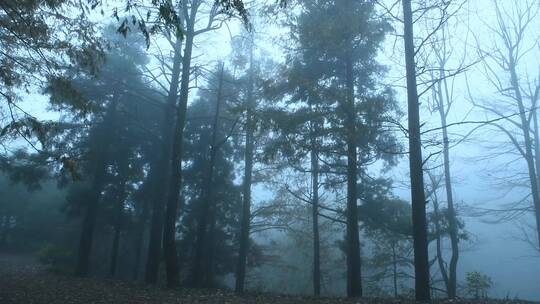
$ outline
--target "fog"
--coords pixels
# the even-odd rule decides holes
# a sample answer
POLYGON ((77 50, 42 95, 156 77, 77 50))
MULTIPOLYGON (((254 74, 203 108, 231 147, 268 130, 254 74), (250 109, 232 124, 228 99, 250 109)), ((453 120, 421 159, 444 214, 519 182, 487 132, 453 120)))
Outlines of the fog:
POLYGON ((151 1, 139 0, 22 2, 9 0, 0 6, 0 303, 122 303, 195 303, 200 296, 210 303, 285 302, 276 295, 291 295, 290 303, 314 303, 326 297, 376 299, 390 303, 404 298, 424 302, 439 299, 495 299, 540 301, 540 139, 537 114, 540 89, 540 0, 355 0, 151 1), (46 292, 66 287, 63 296, 46 292))

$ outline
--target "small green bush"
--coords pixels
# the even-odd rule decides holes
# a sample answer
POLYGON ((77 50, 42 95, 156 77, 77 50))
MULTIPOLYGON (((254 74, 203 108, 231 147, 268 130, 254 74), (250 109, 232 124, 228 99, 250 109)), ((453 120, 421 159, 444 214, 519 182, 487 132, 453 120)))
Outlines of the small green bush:
POLYGON ((481 297, 483 298, 487 298, 487 294, 488 290, 492 287, 493 283, 490 277, 477 271, 475 271, 466 273, 466 286, 468 294, 473 296, 477 299, 481 297))

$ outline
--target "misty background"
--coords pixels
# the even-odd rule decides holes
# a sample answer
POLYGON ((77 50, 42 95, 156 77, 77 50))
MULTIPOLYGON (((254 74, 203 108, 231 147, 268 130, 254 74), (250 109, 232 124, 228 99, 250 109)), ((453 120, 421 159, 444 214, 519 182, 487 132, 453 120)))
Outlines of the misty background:
MULTIPOLYGON (((519 69, 524 91, 540 85, 540 2, 525 0, 506 1, 488 0, 448 1, 448 19, 437 33, 430 36, 438 21, 438 11, 421 14, 415 25, 416 43, 421 43, 425 37, 433 38, 432 45, 425 43, 416 55, 419 70, 420 114, 425 165, 435 177, 443 175, 442 134, 441 123, 432 91, 440 81, 433 81, 437 55, 433 48, 441 50, 443 39, 449 57, 445 67, 449 74, 447 91, 453 102, 447 118, 454 201, 457 216, 463 221, 467 237, 460 241, 460 255, 457 274, 458 294, 466 296, 466 273, 478 272, 489 276, 493 283, 488 292, 490 297, 517 298, 540 301, 540 260, 533 212, 524 211, 531 206, 530 187, 526 183, 527 164, 508 140, 508 135, 489 122, 511 125, 515 113, 494 86, 496 74, 507 82, 507 77, 490 55, 498 56, 495 46, 501 46, 500 37, 494 33, 503 12, 502 20, 510 20, 520 12, 515 7, 528 7, 530 19, 523 36, 519 69), (505 114, 498 116, 486 109, 489 105, 505 114)), ((272 94, 276 80, 295 52, 290 32, 302 11, 302 1, 281 8, 272 1, 251 1, 246 4, 252 29, 248 32, 240 17, 221 17, 215 30, 195 36, 186 128, 195 138, 210 138, 208 125, 197 125, 197 119, 190 120, 190 113, 212 115, 217 79, 222 63, 231 81, 247 76, 249 61, 245 37, 254 37, 253 53, 261 79, 256 90, 258 105, 283 105, 289 93, 283 94, 279 102, 272 94)), ((311 184, 308 172, 298 172, 286 166, 272 167, 279 162, 264 162, 255 157, 252 193, 252 211, 273 204, 277 215, 269 215, 262 221, 270 228, 252 233, 251 240, 258 245, 252 266, 248 255, 246 285, 248 289, 293 294, 311 294, 312 263, 310 207, 294 196, 307 194, 311 184), (280 205, 281 201, 294 203, 292 208, 280 205)), ((38 220, 24 235, 31 235, 36 245, 40 238, 73 246, 69 251, 75 256, 82 215, 65 207, 73 187, 68 162, 50 166, 51 177, 40 178, 29 169, 20 173, 6 163, 1 180, 0 207, 9 210, 23 209, 26 216, 38 220), (60 227, 61 231, 46 232, 49 227, 60 227), (35 227, 43 228, 41 237, 35 227)), ((165 63, 171 65, 173 53, 170 37, 151 33, 146 39, 133 24, 124 36, 116 31, 123 20, 121 4, 111 1, 88 13, 88 19, 95 24, 95 32, 118 44, 136 45, 146 57, 135 70, 159 98, 171 80, 159 74, 165 63), (119 20, 113 19, 112 14, 120 14, 119 20)), ((407 95, 400 5, 394 0, 374 1, 374 16, 384 18, 393 28, 385 34, 376 58, 386 71, 377 81, 395 91, 394 98, 400 114, 388 129, 400 144, 407 148, 408 137, 401 127, 407 125, 407 95)), ((70 105, 50 106, 55 93, 44 91, 39 81, 12 90, 19 96, 14 119, 7 104, 2 104, 2 127, 9 126, 1 137, 3 159, 9 159, 20 147, 34 155, 33 134, 7 136, 14 128, 9 122, 29 115, 44 121, 70 121, 79 114, 70 111, 70 105)), ((345 233, 343 225, 321 217, 321 255, 323 274, 322 294, 343 296, 346 292, 345 254, 339 244, 345 233)), ((391 196, 410 203, 409 163, 406 148, 396 152, 395 164, 388 166, 382 159, 371 162, 365 174, 392 179, 391 196)), ((243 111, 231 108, 219 129, 226 142, 223 149, 238 151, 226 157, 232 179, 216 175, 232 185, 242 186, 244 166, 242 140, 227 133, 245 122, 235 122, 235 115, 243 111)), ((377 241, 369 238, 370 230, 364 229, 361 221, 360 238, 364 286, 369 286, 379 266, 368 265, 375 254, 377 241)), ((98 232, 93 244, 97 256, 92 261, 97 276, 106 274, 110 230, 98 232)), ((218 285, 234 288, 235 257, 219 262, 224 264, 218 285)), ((376 287, 363 287, 374 295, 394 295, 391 278, 379 279, 376 287)), ((412 266, 403 265, 400 292, 406 293, 414 286, 412 266)), ((345 187, 341 185, 325 194, 331 208, 342 208, 337 202, 345 196, 345 187)), ((211 151, 210 145, 192 145, 186 157, 185 164, 196 163, 198 155, 211 151)), ((176 239, 180 258, 190 240, 188 229, 177 228, 176 239)), ((190 194, 203 177, 188 170, 187 185, 179 189, 190 194)), ((242 89, 225 86, 225 98, 244 97, 242 89)), ((202 6, 197 25, 204 28, 211 1, 202 6)), ((227 198, 237 204, 223 214, 240 210, 240 190, 227 198)), ((443 289, 437 262, 430 266, 438 288, 443 289)), ((443 256, 449 261, 451 252, 449 240, 446 235, 443 239, 443 256)), ((446 203, 444 182, 435 190, 443 207, 446 203)), ((145 184, 143 178, 132 183, 130 192, 136 193, 145 184)), ((118 269, 119 276, 127 279, 130 267, 122 264, 118 269)), ((38 244, 30 249, 6 247, 7 251, 40 251, 38 244)), ((152 119, 158 115, 143 107, 141 117, 152 119)), ((193 194, 193 198, 185 199, 193 209, 200 196, 193 194)), ((149 164, 140 164, 144 177, 149 175, 149 164)), ((157 129, 152 122, 141 121, 144 128, 157 129)), ((435 244, 430 243, 430 259, 436 256, 435 244)), ((236 233, 225 246, 236 247, 236 233)), ((239 225, 239 219, 235 218, 222 226, 239 225)), ((416 7, 429 6, 431 1, 418 1, 416 7)), ((432 210, 432 197, 428 195, 427 212, 432 210)), ((125 210, 137 210, 137 206, 126 203, 125 210)), ((425 187, 430 187, 430 178, 424 174, 425 187)), ((180 217, 188 223, 176 225, 190 227, 191 220, 180 217)), ((142 151, 158 144, 148 142, 150 147, 136 147, 142 151)), ((136 278, 142 280, 143 263, 136 278)), ((149 241, 149 232, 145 230, 145 246, 149 241)), ((144 5, 136 13, 144 16, 144 5)), ((266 116, 259 116, 256 121, 264 121, 266 116)), ((125 97, 128 103, 137 97, 125 97)), ((89 96, 96 92, 86 88, 89 96)), ((262 147, 256 154, 264 155, 262 147)), ((143 90, 138 95, 151 94, 143 90)), ((262 146, 265 140, 255 141, 262 146)), ((121 142, 113 146, 129 145, 121 142)), ((76 15, 76 10, 65 13, 76 15)), ((140 259, 146 256, 145 248, 140 259)))

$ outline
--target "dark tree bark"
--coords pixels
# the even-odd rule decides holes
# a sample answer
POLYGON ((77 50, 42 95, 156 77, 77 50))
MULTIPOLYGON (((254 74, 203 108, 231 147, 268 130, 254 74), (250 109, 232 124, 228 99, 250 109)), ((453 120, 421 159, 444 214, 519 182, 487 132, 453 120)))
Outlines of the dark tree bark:
POLYGON ((252 175, 253 166, 254 146, 253 140, 254 136, 254 128, 255 130, 253 115, 254 106, 253 93, 254 72, 253 61, 253 36, 251 36, 250 47, 250 66, 247 93, 246 123, 245 148, 244 160, 245 166, 244 168, 243 195, 241 222, 239 252, 236 273, 235 291, 242 294, 244 290, 245 281, 247 257, 249 246, 250 223, 251 217, 251 197, 252 175))
POLYGON ((420 130, 419 100, 417 91, 415 53, 413 30, 413 20, 411 4, 411 0, 402 0, 404 19, 404 36, 406 65, 408 108, 409 153, 412 208, 413 238, 414 252, 415 280, 415 296, 417 301, 426 302, 430 302, 430 281, 428 255, 427 226, 426 213, 426 203, 424 190, 423 171, 423 165, 420 130))
POLYGON ((134 246, 135 255, 134 262, 133 272, 132 277, 134 281, 138 280, 140 269, 141 255, 145 238, 144 237, 147 223, 149 207, 149 202, 145 199, 142 206, 142 210, 139 219, 136 231, 134 246))
POLYGON ((112 135, 114 130, 105 130, 108 128, 115 129, 112 125, 116 120, 118 97, 114 92, 112 103, 106 113, 102 124, 97 131, 102 133, 103 137, 103 145, 100 151, 96 151, 95 164, 90 194, 89 203, 86 209, 82 223, 82 227, 79 245, 78 255, 75 273, 77 276, 86 277, 89 271, 89 263, 92 247, 94 230, 103 186, 106 173, 107 159, 110 147, 113 139, 112 135))
POLYGON ((533 117, 534 139, 534 150, 536 169, 537 182, 539 183, 539 192, 540 190, 540 138, 539 129, 540 131, 538 120, 538 115, 536 107, 538 106, 536 102, 532 105, 536 108, 533 109, 533 117))
POLYGON ((536 144, 531 137, 531 119, 535 120, 536 108, 540 92, 540 85, 530 81, 522 82, 518 70, 521 61, 529 50, 523 45, 526 40, 524 36, 532 25, 535 17, 531 12, 536 4, 518 1, 506 12, 496 1, 492 2, 496 12, 496 28, 491 28, 494 38, 499 38, 491 50, 482 52, 485 66, 490 65, 488 77, 501 96, 515 103, 519 117, 514 120, 507 117, 494 106, 479 106, 482 108, 497 115, 498 118, 507 120, 519 128, 521 140, 515 130, 511 130, 500 124, 494 123, 490 124, 501 130, 510 140, 516 149, 526 162, 528 172, 528 178, 536 223, 536 249, 540 251, 540 202, 538 164, 534 165, 540 158, 534 155, 533 149, 537 150, 536 144), (496 72, 490 67, 495 63, 501 70, 496 72), (531 102, 531 107, 527 107, 525 102, 528 98, 531 102), (509 79, 510 85, 505 85, 509 79), (493 60, 489 63, 487 59, 493 60))
POLYGON ((449 233, 450 237, 452 254, 451 255, 448 271, 449 275, 447 278, 447 291, 449 298, 455 298, 457 290, 457 265, 459 257, 459 243, 457 218, 454 206, 450 165, 450 157, 449 153, 450 147, 447 126, 446 115, 447 115, 444 104, 444 100, 442 94, 442 89, 439 81, 439 111, 441 122, 443 137, 443 156, 444 172, 448 211, 447 218, 449 226, 449 233))
POLYGON ((117 266, 117 261, 119 249, 120 240, 120 236, 122 228, 123 215, 124 203, 126 196, 125 186, 122 182, 122 189, 118 196, 118 199, 115 210, 115 214, 114 233, 111 252, 111 259, 109 273, 111 277, 115 277, 117 266))
POLYGON ((88 275, 89 267, 89 262, 93 240, 94 228, 97 216, 98 206, 101 194, 102 182, 105 175, 105 165, 102 160, 101 163, 96 164, 96 168, 93 179, 92 186, 92 193, 84 216, 81 235, 79 245, 78 257, 76 269, 76 276, 85 277, 88 275))
POLYGON ((436 246, 436 250, 437 260, 446 289, 447 293, 450 298, 450 281, 445 263, 443 256, 442 247, 442 233, 439 220, 440 220, 439 204, 438 199, 437 192, 436 194, 437 182, 432 178, 433 190, 433 211, 435 219, 435 224, 436 246))
POLYGON ((5 216, 5 215, 0 217, 1 222, 0 223, 0 248, 5 248, 7 245, 7 236, 9 232, 9 216, 5 216))
POLYGON ((393 280, 394 296, 397 300, 398 296, 398 284, 397 261, 397 257, 396 250, 397 242, 393 242, 392 245, 392 256, 393 276, 393 280))
POLYGON ((214 179, 215 163, 220 144, 217 141, 219 116, 221 112, 221 106, 223 97, 222 94, 224 78, 224 64, 221 62, 219 81, 216 104, 213 127, 211 154, 211 160, 209 164, 211 172, 208 179, 209 183, 207 190, 208 195, 207 195, 209 211, 208 243, 206 255, 206 272, 205 285, 208 287, 213 287, 214 283, 214 263, 215 241, 216 214, 217 210, 215 186, 213 181, 214 179))
POLYGON ((163 226, 163 200, 157 198, 153 201, 152 208, 152 213, 150 230, 149 237, 147 258, 146 262, 145 277, 145 282, 149 284, 153 284, 157 283, 159 271, 159 267, 161 251, 162 228, 163 226))
POLYGON ((516 69, 516 64, 513 53, 510 53, 508 64, 508 68, 510 73, 510 80, 513 92, 514 91, 516 100, 518 104, 519 114, 524 139, 525 151, 525 158, 527 165, 532 196, 535 213, 538 244, 540 249, 540 197, 538 179, 536 173, 535 160, 533 152, 533 145, 530 133, 531 132, 530 123, 527 117, 520 86, 516 69))
POLYGON ((220 10, 213 10, 210 14, 206 28, 195 30, 198 10, 202 2, 201 0, 195 0, 190 5, 182 4, 182 19, 185 25, 184 32, 184 50, 182 60, 182 71, 180 85, 180 93, 179 100, 176 110, 176 120, 174 126, 174 131, 171 155, 169 188, 166 209, 163 236, 164 256, 166 265, 167 279, 167 286, 174 287, 179 284, 179 268, 176 244, 176 223, 180 207, 180 191, 182 183, 182 172, 183 134, 185 126, 189 93, 193 45, 195 36, 215 29, 214 22, 220 13, 220 10))
POLYGON ((112 247, 111 255, 111 259, 109 273, 111 277, 114 277, 116 273, 118 252, 119 250, 120 235, 121 229, 120 231, 119 227, 115 227, 114 232, 112 247))
POLYGON ((312 140, 311 156, 312 194, 312 207, 313 241, 313 289, 314 295, 319 296, 320 294, 320 282, 321 278, 320 267, 320 246, 319 225, 318 221, 319 197, 319 169, 318 154, 316 146, 317 144, 314 138, 312 140))
POLYGON ((315 296, 319 296, 321 287, 320 256, 320 240, 318 216, 319 212, 319 142, 318 138, 319 132, 319 126, 316 120, 317 119, 312 102, 309 100, 310 113, 312 116, 310 123, 310 155, 311 167, 312 189, 311 203, 312 207, 312 222, 313 244, 313 291, 315 296))
MULTIPOLYGON (((536 177, 538 185, 537 187, 539 192, 540 190, 540 139, 538 118, 537 109, 537 104, 538 100, 536 100, 533 104, 534 108, 533 111, 533 115, 532 120, 533 118, 534 138, 534 150, 536 170, 536 177)), ((540 233, 539 229, 537 224, 537 233, 540 233)), ((539 249, 540 247, 540 239, 538 245, 539 249)), ((538 211, 540 210, 536 209, 536 213, 540 212, 538 211)), ((538 215, 537 217, 537 222, 538 224, 538 215)))
POLYGON ((221 63, 219 81, 214 119, 212 127, 212 135, 208 167, 208 171, 206 179, 206 184, 204 190, 204 196, 202 208, 199 217, 197 235, 197 240, 194 273, 194 283, 200 287, 211 287, 213 283, 213 261, 214 239, 216 203, 215 200, 215 188, 213 184, 215 167, 215 162, 218 150, 217 141, 218 126, 219 116, 222 99, 222 92, 224 72, 224 67, 221 63))
POLYGON ((353 63, 350 56, 345 60, 346 68, 347 106, 345 107, 347 140, 347 209, 346 213, 347 231, 347 297, 362 297, 361 266, 359 236, 359 230, 357 208, 357 175, 358 177, 357 165, 356 124, 354 98, 354 84, 353 63))
POLYGON ((171 156, 171 175, 168 195, 164 229, 164 254, 166 266, 167 278, 167 284, 170 288, 179 285, 179 269, 177 252, 175 239, 176 231, 176 220, 177 220, 180 201, 180 191, 182 183, 182 163, 181 165, 183 150, 183 134, 185 126, 188 99, 189 95, 193 44, 195 35, 194 29, 197 11, 200 3, 196 1, 198 3, 192 3, 190 10, 190 14, 186 16, 186 28, 184 33, 185 45, 182 60, 182 72, 180 86, 180 97, 179 102, 176 108, 176 115, 177 119, 174 128, 173 142, 171 156))
POLYGON ((171 80, 164 113, 164 118, 162 128, 162 134, 160 156, 156 162, 156 168, 150 172, 156 175, 149 177, 155 181, 152 187, 154 195, 154 199, 152 205, 152 214, 146 267, 145 278, 145 282, 151 284, 157 283, 159 272, 159 267, 161 256, 162 239, 164 227, 163 223, 165 202, 167 198, 169 182, 170 181, 171 155, 173 136, 174 131, 172 126, 176 123, 175 114, 177 106, 177 98, 181 68, 182 57, 180 51, 182 45, 181 40, 178 36, 174 52, 171 80))

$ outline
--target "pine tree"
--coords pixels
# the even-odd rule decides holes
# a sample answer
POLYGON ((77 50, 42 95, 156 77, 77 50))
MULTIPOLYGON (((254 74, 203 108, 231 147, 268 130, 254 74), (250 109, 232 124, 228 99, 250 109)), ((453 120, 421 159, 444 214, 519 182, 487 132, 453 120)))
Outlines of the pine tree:
MULTIPOLYGON (((383 121, 396 110, 391 91, 377 83, 376 79, 385 69, 374 59, 386 34, 390 27, 386 21, 376 16, 374 4, 368 1, 330 0, 301 2, 301 12, 292 26, 292 40, 297 46, 297 51, 290 52, 288 64, 289 76, 288 83, 293 102, 303 103, 304 108, 291 114, 290 125, 297 126, 299 121, 311 122, 312 131, 325 133, 324 148, 310 149, 314 152, 313 159, 320 158, 322 154, 334 155, 327 160, 332 168, 343 166, 347 169, 339 173, 346 175, 347 187, 347 206, 346 210, 347 234, 346 248, 347 264, 347 295, 353 297, 362 296, 359 232, 357 206, 361 187, 358 182, 364 166, 371 160, 385 157, 384 149, 391 151, 397 148, 395 139, 384 132, 383 121), (314 123, 309 117, 310 110, 320 122, 314 123), (324 125, 329 125, 328 130, 317 130, 324 125)), ((308 143, 302 147, 309 147, 315 143, 307 136, 308 143)), ((314 173, 318 171, 317 164, 313 163, 314 173)), ((317 282, 313 287, 317 292, 317 282)), ((289 128, 293 133, 299 131, 289 128)), ((283 142, 289 138, 283 137, 283 142)))

